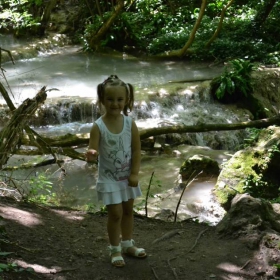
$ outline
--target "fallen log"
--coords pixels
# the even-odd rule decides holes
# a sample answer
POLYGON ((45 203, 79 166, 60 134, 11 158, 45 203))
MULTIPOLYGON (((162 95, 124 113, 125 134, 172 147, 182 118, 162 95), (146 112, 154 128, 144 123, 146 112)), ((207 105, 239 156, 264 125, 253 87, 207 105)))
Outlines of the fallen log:
POLYGON ((4 128, 0 131, 0 169, 2 169, 2 166, 6 164, 8 159, 9 159, 10 155, 14 153, 21 140, 24 128, 29 120, 31 115, 33 115, 40 105, 45 101, 47 96, 46 91, 46 87, 42 87, 41 89, 33 99, 26 99, 17 109, 13 111, 13 114, 11 119, 4 128))
POLYGON ((195 126, 191 126, 179 125, 164 127, 154 128, 141 130, 140 133, 141 140, 153 136, 157 136, 165 134, 180 133, 178 134, 185 133, 194 133, 203 132, 218 131, 235 130, 239 130, 249 128, 265 128, 271 125, 280 125, 280 115, 278 115, 273 117, 265 119, 258 120, 239 123, 231 124, 202 124, 195 126))
MULTIPOLYGON (((60 154, 74 159, 85 160, 84 154, 76 151, 75 148, 87 147, 89 140, 89 133, 84 134, 68 134, 61 136, 49 138, 50 137, 37 137, 35 146, 40 149, 33 150, 35 149, 30 150, 22 149, 15 152, 19 154, 32 156, 41 154, 50 151, 54 154, 60 154), (49 148, 43 151, 37 145, 38 143, 45 147, 49 148)), ((206 124, 195 126, 191 126, 179 125, 156 128, 145 129, 140 131, 140 137, 142 141, 152 136, 156 136, 161 135, 175 133, 191 133, 217 131, 236 130, 251 128, 265 128, 272 125, 280 125, 280 116, 278 115, 271 118, 258 120, 232 124, 206 124)), ((34 146, 34 141, 27 135, 22 135, 20 139, 21 145, 34 146)), ((7 152, 0 154, 0 162, 3 166, 4 159, 3 158, 12 152, 10 146, 9 152, 7 152)), ((3 147, 2 138, 3 132, 1 131, 0 141, 1 141, 0 151, 7 151, 5 147, 3 147)), ((4 167, 3 170, 14 170, 15 167, 4 167)), ((17 169, 26 168, 29 166, 26 165, 15 168, 17 169)), ((42 163, 39 165, 46 165, 50 162, 48 161, 42 163)), ((56 162, 55 156, 51 162, 56 162)), ((17 143, 16 137, 13 143, 17 143)), ((37 167, 32 165, 29 167, 37 167)))
MULTIPOLYGON (((168 134, 176 133, 180 134, 185 133, 194 133, 203 132, 218 131, 235 130, 239 130, 249 128, 265 128, 271 125, 280 125, 280 115, 270 118, 258 120, 239 123, 231 124, 202 124, 195 126, 176 125, 163 127, 144 129, 139 132, 141 140, 144 140, 150 137, 168 134)), ((89 132, 84 134, 68 134, 61 136, 49 138, 50 137, 42 137, 42 140, 50 146, 53 147, 78 147, 87 146, 89 141, 89 132)), ((28 146, 33 146, 28 137, 23 136, 21 140, 21 144, 28 146)))
POLYGON ((202 78, 195 77, 190 79, 178 80, 173 80, 167 82, 169 83, 186 83, 199 82, 210 81, 214 79, 214 78, 218 76, 216 74, 215 76, 211 76, 202 78))
MULTIPOLYGON (((206 124, 195 126, 191 126, 179 125, 156 128, 146 129, 140 131, 140 137, 143 144, 144 140, 152 136, 156 136, 164 134, 177 133, 186 133, 207 132, 212 131, 235 130, 250 128, 265 128, 271 125, 280 125, 280 116, 276 116, 271 118, 239 123, 233 124, 206 124)), ((38 147, 40 149, 33 149, 29 150, 25 149, 17 150, 17 154, 33 156, 43 154, 48 154, 48 150, 53 152, 51 154, 59 154, 74 159, 85 160, 84 154, 75 150, 76 148, 87 147, 89 140, 89 133, 84 134, 68 134, 61 136, 49 138, 40 136, 41 137, 36 139, 36 142, 48 147, 50 149, 43 151, 38 147)), ((21 139, 21 145, 34 146, 34 142, 29 139, 28 135, 24 135, 21 139)), ((2 170, 13 170, 16 168, 11 166, 7 166, 2 170)), ((15 169, 28 168, 28 165, 15 167, 17 168, 15 169)), ((41 163, 41 165, 46 165, 50 162, 46 161, 41 163)), ((32 166, 36 168, 36 164, 32 166)), ((145 149, 144 144, 142 149, 145 149)))

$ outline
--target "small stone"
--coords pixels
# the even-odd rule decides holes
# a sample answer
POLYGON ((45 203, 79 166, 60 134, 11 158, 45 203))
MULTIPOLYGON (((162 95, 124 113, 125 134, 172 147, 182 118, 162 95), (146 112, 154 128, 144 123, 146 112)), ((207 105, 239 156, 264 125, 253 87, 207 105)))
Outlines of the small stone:
POLYGON ((103 241, 105 239, 103 237, 99 236, 97 236, 95 240, 97 242, 103 241))

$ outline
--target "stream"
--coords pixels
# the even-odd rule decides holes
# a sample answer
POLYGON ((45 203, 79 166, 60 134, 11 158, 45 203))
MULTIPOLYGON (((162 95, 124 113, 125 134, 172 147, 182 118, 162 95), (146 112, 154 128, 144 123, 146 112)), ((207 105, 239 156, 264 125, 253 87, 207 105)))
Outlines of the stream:
MULTIPOLYGON (((103 55, 99 54, 86 54, 79 52, 80 46, 68 46, 43 52, 36 57, 19 59, 14 66, 10 61, 2 64, 12 93, 11 98, 15 104, 19 104, 27 98, 33 98, 41 87, 46 85, 48 89, 55 89, 48 92, 48 97, 45 107, 52 106, 52 110, 60 111, 62 107, 52 105, 66 100, 71 103, 86 99, 90 104, 94 104, 96 100, 96 87, 111 74, 115 74, 125 81, 133 84, 136 92, 135 101, 136 106, 135 111, 131 114, 135 119, 139 129, 158 127, 162 125, 183 123, 187 125, 192 125, 203 122, 220 123, 225 121, 229 123, 248 120, 247 114, 235 108, 227 108, 200 96, 207 96, 207 86, 201 94, 201 82, 194 82, 175 84, 180 89, 180 93, 173 99, 165 92, 168 82, 173 81, 211 79, 222 73, 223 67, 211 67, 206 63, 196 63, 185 61, 166 61, 137 59, 126 54, 103 55), (159 101, 158 94, 164 102, 159 101)), ((145 197, 153 171, 154 175, 148 200, 148 216, 156 216, 165 219, 172 219, 181 193, 177 188, 180 182, 179 169, 185 159, 196 154, 207 155, 216 160, 221 164, 230 158, 232 151, 237 148, 244 136, 241 132, 227 132, 199 133, 182 136, 184 144, 174 147, 172 153, 143 153, 140 175, 143 196, 135 201, 137 211, 144 214, 145 197), (166 211, 169 217, 161 217, 166 211)), ((77 207, 88 210, 99 210, 102 206, 97 202, 95 193, 96 169, 83 161, 67 159, 63 167, 66 171, 65 177, 57 165, 10 172, 0 172, 1 177, 6 180, 11 177, 16 178, 16 182, 24 191, 26 182, 31 179, 36 182, 42 173, 45 179, 53 184, 52 189, 56 196, 54 200, 59 202, 60 206, 77 207)), ((180 205, 178 213, 179 220, 192 217, 213 224, 217 224, 225 212, 214 202, 211 192, 217 178, 200 176, 187 187, 180 205)), ((78 121, 73 121, 69 116, 57 124, 41 125, 34 127, 36 131, 45 135, 62 135, 68 133, 88 133, 96 115, 92 109, 91 121, 82 118, 78 121)), ((0 36, 2 47, 8 49, 24 45, 25 41, 17 41, 8 36, 0 36)), ((14 155, 10 158, 7 165, 11 165, 26 162, 34 158, 14 155)), ((161 145, 166 141, 165 136, 157 137, 157 144, 161 145)), ((52 157, 46 155, 36 157, 37 162, 52 157)), ((0 76, 0 82, 6 85, 5 80, 0 76)), ((4 100, 0 98, 0 103, 5 104, 4 100)), ((72 109, 68 105, 67 110, 72 109)))

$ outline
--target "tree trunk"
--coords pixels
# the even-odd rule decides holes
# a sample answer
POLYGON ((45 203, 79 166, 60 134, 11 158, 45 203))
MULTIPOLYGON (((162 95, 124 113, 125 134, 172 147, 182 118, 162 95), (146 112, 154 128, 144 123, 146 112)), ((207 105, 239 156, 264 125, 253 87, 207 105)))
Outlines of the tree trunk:
POLYGON ((261 7, 258 11, 255 17, 254 22, 254 26, 257 33, 266 20, 271 12, 277 0, 266 0, 268 1, 264 1, 264 6, 261 7))
POLYGON ((5 127, 1 130, 0 135, 0 169, 2 169, 2 166, 6 164, 8 159, 14 152, 22 137, 23 128, 24 128, 26 124, 29 120, 31 115, 33 115, 40 105, 45 101, 47 96, 46 91, 44 86, 37 94, 34 99, 27 99, 14 111, 11 119, 5 127))
POLYGON ((89 44, 92 49, 97 49, 101 40, 106 34, 108 30, 112 25, 117 17, 119 15, 123 12, 124 6, 124 2, 123 0, 119 0, 117 6, 116 4, 115 9, 111 16, 101 27, 98 31, 90 40, 89 44))
MULTIPOLYGON (((103 20, 103 13, 102 13, 99 0, 96 0, 96 7, 99 15, 103 20)), ((94 16, 92 12, 91 11, 92 18, 94 16)), ((86 1, 87 3, 89 2, 87 1, 86 1)), ((88 6, 90 6, 89 3, 88 6)))
POLYGON ((45 33, 45 29, 47 28, 48 23, 50 19, 51 13, 54 8, 56 5, 58 0, 52 0, 48 1, 45 8, 44 9, 43 16, 42 14, 41 20, 40 35, 43 35, 45 33))
POLYGON ((200 8, 200 12, 192 31, 191 32, 190 36, 187 42, 184 47, 180 50, 179 55, 180 57, 184 57, 182 56, 186 55, 187 51, 192 44, 195 38, 196 33, 199 27, 203 17, 207 4, 207 0, 203 0, 200 8))
POLYGON ((213 35, 207 43, 206 42, 205 48, 209 48, 213 41, 216 39, 220 32, 222 28, 223 22, 225 15, 226 11, 231 5, 234 1, 235 0, 230 0, 227 5, 223 7, 221 14, 220 20, 218 26, 213 35))

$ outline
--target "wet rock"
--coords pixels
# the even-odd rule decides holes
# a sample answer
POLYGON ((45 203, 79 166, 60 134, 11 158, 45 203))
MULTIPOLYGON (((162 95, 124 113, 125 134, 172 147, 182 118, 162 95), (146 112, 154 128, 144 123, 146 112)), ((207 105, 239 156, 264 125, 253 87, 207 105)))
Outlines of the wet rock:
POLYGON ((217 162, 209 157, 210 156, 200 155, 195 155, 190 158, 186 160, 185 161, 182 165, 180 169, 180 174, 182 177, 182 181, 185 181, 189 179, 192 175, 200 173, 202 171, 204 176, 211 174, 212 175, 218 175, 219 173, 219 166, 217 162))
POLYGON ((170 209, 161 209, 161 212, 155 215, 155 218, 158 219, 165 221, 170 221, 174 220, 175 213, 170 209))

